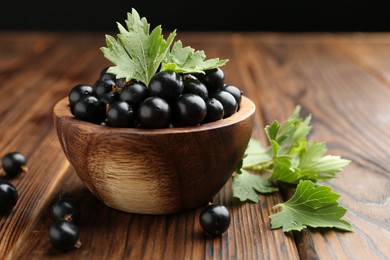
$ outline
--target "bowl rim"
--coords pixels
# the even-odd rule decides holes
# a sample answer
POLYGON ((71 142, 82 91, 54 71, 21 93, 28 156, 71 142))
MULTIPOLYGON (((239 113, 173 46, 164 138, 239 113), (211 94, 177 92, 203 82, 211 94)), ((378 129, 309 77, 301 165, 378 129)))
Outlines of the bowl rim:
POLYGON ((224 127, 232 125, 245 120, 253 114, 254 114, 256 107, 253 101, 247 97, 243 95, 238 111, 232 115, 224 119, 195 126, 165 128, 152 129, 138 128, 113 127, 99 125, 78 119, 72 114, 69 108, 69 102, 67 96, 56 103, 53 109, 53 115, 55 119, 58 119, 79 125, 82 125, 92 131, 108 132, 127 133, 125 134, 157 135, 185 133, 200 132, 224 127))

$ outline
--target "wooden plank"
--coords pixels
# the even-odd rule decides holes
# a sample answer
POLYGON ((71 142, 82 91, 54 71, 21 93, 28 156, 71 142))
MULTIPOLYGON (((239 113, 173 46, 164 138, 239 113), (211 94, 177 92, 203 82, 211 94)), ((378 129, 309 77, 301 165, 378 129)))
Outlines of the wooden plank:
MULTIPOLYGON (((349 210, 346 217, 353 225, 355 232, 349 233, 330 231, 308 231, 296 236, 301 258, 366 259, 385 259, 390 257, 390 250, 387 244, 390 237, 389 214, 390 210, 389 197, 389 177, 390 167, 388 147, 390 140, 387 133, 390 128, 389 111, 390 91, 387 84, 377 78, 355 59, 351 59, 350 54, 344 54, 343 50, 349 48, 348 43, 335 42, 333 36, 327 41, 313 43, 313 39, 301 38, 296 35, 291 36, 265 35, 264 39, 260 36, 255 36, 255 41, 246 35, 236 35, 233 39, 237 53, 241 53, 243 57, 238 61, 240 72, 248 74, 248 84, 255 86, 249 96, 257 96, 259 110, 263 111, 266 123, 275 119, 284 120, 298 104, 302 106, 303 115, 313 114, 313 130, 310 138, 328 142, 329 154, 338 154, 353 161, 336 179, 327 182, 336 192, 341 194, 340 203, 349 210), (339 49, 342 43, 343 48, 339 49)), ((378 44, 384 49, 390 50, 390 46, 378 44)))
MULTIPOLYGON (((93 83, 101 69, 107 64, 98 49, 103 43, 102 35, 68 34, 63 35, 53 34, 46 43, 44 50, 40 53, 14 63, 3 63, 3 70, 7 83, 0 86, 2 92, 12 92, 11 96, 0 95, 0 121, 0 151, 7 151, 13 149, 23 150, 29 158, 30 173, 12 181, 22 193, 18 204, 11 214, 0 218, 0 258, 18 259, 29 256, 35 259, 64 258, 90 259, 94 257, 116 259, 130 258, 207 259, 298 259, 298 253, 292 237, 285 236, 281 230, 272 231, 269 226, 269 216, 272 206, 282 201, 281 195, 261 196, 261 204, 242 204, 232 199, 229 182, 213 200, 228 206, 232 214, 231 228, 221 238, 209 239, 204 237, 198 220, 201 209, 171 215, 157 216, 139 215, 121 212, 107 207, 98 201, 83 185, 65 159, 55 135, 51 120, 51 109, 56 101, 65 96, 72 86, 78 83, 93 83), (78 201, 82 210, 81 218, 78 224, 81 231, 82 247, 65 254, 61 254, 50 247, 47 232, 52 222, 50 218, 50 209, 55 200, 62 196, 71 197, 78 201), (24 101, 15 109, 15 99, 24 101), (9 66, 15 66, 13 70, 9 66), (23 89, 17 88, 22 85, 23 89)), ((225 57, 234 61, 242 56, 233 51, 226 34, 218 34, 212 37, 194 38, 190 35, 184 36, 184 40, 198 49, 204 49, 209 57, 225 57)), ((242 86, 245 93, 253 92, 252 86, 243 85, 248 82, 247 75, 238 73, 241 62, 231 62, 225 69, 230 83, 242 86)), ((254 134, 262 138, 263 119, 260 108, 257 113, 256 128, 254 134)), ((38 41, 40 35, 33 34, 31 39, 28 34, 16 36, 20 40, 26 37, 28 43, 38 41)))

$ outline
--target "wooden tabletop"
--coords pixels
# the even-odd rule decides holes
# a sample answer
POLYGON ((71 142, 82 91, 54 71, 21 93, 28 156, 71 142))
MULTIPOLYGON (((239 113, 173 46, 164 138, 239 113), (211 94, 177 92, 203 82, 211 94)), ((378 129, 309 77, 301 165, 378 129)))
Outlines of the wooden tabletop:
POLYGON ((232 222, 227 232, 214 239, 204 238, 199 221, 200 209, 175 214, 159 216, 130 214, 109 208, 97 200, 82 183, 65 157, 53 127, 52 110, 56 102, 65 97, 73 86, 80 83, 94 84, 102 68, 110 64, 98 49, 105 45, 104 33, 0 32, 0 157, 11 151, 20 151, 28 157, 29 172, 10 180, 19 191, 19 202, 9 214, 0 216, 0 259, 47 259, 55 257, 61 259, 331 259, 390 259, 390 34, 352 33, 339 34, 323 33, 290 34, 274 33, 179 33, 177 37, 186 45, 205 50, 208 58, 218 57, 230 59, 229 63, 223 67, 227 83, 240 87, 246 96, 255 102, 257 109, 253 136, 265 143, 264 126, 275 120, 283 121, 290 115, 296 105, 301 105, 303 117, 311 113, 313 129, 309 139, 326 141, 329 154, 336 154, 352 161, 336 178, 326 183, 341 196, 338 202, 349 210, 345 217, 353 226, 353 232, 341 232, 333 230, 306 230, 299 232, 284 233, 281 229, 271 230, 269 216, 274 205, 288 199, 280 194, 260 195, 260 204, 240 203, 232 198, 230 181, 213 200, 227 206, 232 213, 232 222), (82 247, 66 253, 60 253, 52 249, 47 234, 51 224, 50 211, 52 204, 61 197, 71 197, 79 203, 82 211, 79 224, 82 247))

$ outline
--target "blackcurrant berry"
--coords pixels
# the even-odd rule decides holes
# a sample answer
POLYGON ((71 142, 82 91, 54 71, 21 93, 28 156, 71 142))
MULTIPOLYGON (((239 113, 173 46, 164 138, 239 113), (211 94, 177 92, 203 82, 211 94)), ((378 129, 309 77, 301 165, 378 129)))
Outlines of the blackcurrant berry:
POLYGON ((228 92, 233 95, 233 96, 236 100, 238 104, 238 106, 240 105, 242 97, 243 92, 238 88, 235 86, 231 85, 227 85, 223 87, 223 90, 227 92, 228 92))
POLYGON ((221 90, 216 93, 215 93, 213 97, 222 103, 224 110, 224 118, 228 117, 232 115, 237 112, 238 106, 238 104, 236 100, 233 96, 233 95, 226 91, 221 90))
POLYGON ((98 123, 103 122, 106 116, 106 107, 105 103, 92 96, 88 96, 78 101, 75 105, 74 110, 76 118, 86 121, 94 123, 98 123))
POLYGON ((119 93, 115 92, 108 92, 106 93, 105 93, 99 97, 99 100, 105 103, 106 104, 111 104, 115 102, 119 101, 119 93))
POLYGON ((200 215, 200 223, 205 233, 209 235, 215 236, 223 234, 228 228, 230 224, 231 219, 229 210, 225 207, 226 206, 220 205, 211 204, 202 210, 202 211, 200 215))
POLYGON ((77 102, 82 98, 93 95, 94 91, 93 87, 88 85, 83 84, 79 84, 79 85, 74 86, 69 93, 68 97, 69 101, 69 103, 72 114, 74 114, 74 107, 77 102))
POLYGON ((182 94, 184 87, 183 81, 179 74, 171 71, 163 71, 155 74, 151 79, 149 85, 149 92, 151 96, 155 96, 160 97, 164 99, 168 102, 174 101, 182 94))
POLYGON ((209 98, 211 99, 206 100, 207 111, 205 119, 204 118, 204 123, 217 121, 218 120, 223 119, 224 114, 224 110, 223 106, 221 102, 214 98, 209 98))
POLYGON ((62 251, 67 251, 80 247, 81 244, 79 240, 79 229, 74 223, 66 221, 57 221, 50 227, 49 234, 49 238, 52 246, 56 249, 62 251))
POLYGON ((208 91, 206 87, 203 83, 196 79, 186 79, 188 80, 184 80, 184 87, 183 94, 195 94, 199 96, 205 100, 208 98, 208 91))
POLYGON ((170 121, 171 114, 171 110, 169 105, 164 99, 157 97, 149 97, 144 100, 140 105, 138 110, 139 120, 143 128, 163 128, 168 126, 170 121))
POLYGON ((53 204, 52 209, 52 217, 55 221, 59 221, 63 220, 72 222, 76 223, 78 220, 80 216, 80 209, 76 202, 74 200, 70 199, 60 199, 53 204))
POLYGON ((19 173, 28 171, 26 166, 27 160, 25 156, 22 153, 18 152, 12 152, 5 155, 2 160, 2 166, 5 172, 8 177, 12 178, 16 177, 19 173))
POLYGON ((111 73, 109 73, 106 71, 110 68, 108 67, 106 67, 101 71, 99 79, 102 81, 110 80, 114 80, 115 82, 116 78, 116 75, 111 73))
POLYGON ((110 80, 110 79, 108 80, 98 80, 95 84, 94 88, 96 96, 100 98, 100 97, 106 93, 108 93, 112 91, 116 84, 114 80, 110 80))
POLYGON ((10 211, 16 204, 18 200, 18 194, 16 189, 15 186, 10 183, 6 181, 0 181, 0 213, 6 213, 10 211))
POLYGON ((207 110, 205 101, 199 96, 194 94, 183 94, 177 101, 175 105, 174 114, 175 124, 182 126, 194 126, 200 124, 204 119, 206 115, 207 110))
POLYGON ((127 103, 123 101, 120 101, 113 103, 110 107, 107 113, 107 118, 108 122, 111 126, 118 127, 129 127, 133 125, 134 125, 135 116, 134 113, 133 108, 127 103))
POLYGON ((224 85, 224 81, 225 77, 224 78, 224 73, 220 68, 216 68, 214 69, 203 71, 206 73, 204 74, 198 74, 198 78, 205 84, 209 92, 209 94, 211 93, 215 93, 220 90, 221 90, 224 85))
POLYGON ((146 87, 143 83, 132 83, 134 84, 127 85, 121 90, 120 97, 121 100, 126 102, 130 104, 133 108, 138 108, 139 104, 145 99, 149 96, 148 91, 146 87))

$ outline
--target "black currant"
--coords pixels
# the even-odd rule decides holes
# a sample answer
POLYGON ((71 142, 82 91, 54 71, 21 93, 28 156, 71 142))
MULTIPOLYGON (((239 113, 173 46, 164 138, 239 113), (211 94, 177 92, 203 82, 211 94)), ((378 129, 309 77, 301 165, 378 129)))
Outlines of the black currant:
POLYGON ((100 98, 104 94, 112 91, 116 84, 114 80, 107 79, 109 80, 98 80, 95 84, 94 89, 96 96, 100 98))
POLYGON ((80 209, 77 203, 73 200, 71 199, 65 198, 57 201, 53 204, 52 209, 52 217, 55 221, 59 221, 63 220, 72 222, 76 223, 78 220, 80 216, 80 209))
POLYGON ((119 101, 119 93, 115 92, 109 92, 105 93, 99 97, 99 100, 107 104, 111 104, 115 102, 119 101))
POLYGON ((223 87, 223 90, 227 92, 228 92, 233 95, 233 96, 236 100, 238 104, 238 106, 240 105, 243 93, 240 89, 235 86, 231 85, 227 85, 223 87))
POLYGON ((145 99, 147 98, 149 94, 147 89, 145 85, 142 83, 134 83, 127 85, 121 90, 120 97, 121 100, 126 102, 130 104, 133 108, 138 108, 139 104, 145 99))
POLYGON ((112 104, 107 112, 107 118, 108 122, 111 126, 118 127, 129 127, 134 125, 135 117, 133 109, 127 102, 121 101, 119 101, 112 104))
POLYGON ((89 96, 80 100, 75 104, 74 111, 76 118, 86 121, 94 123, 98 123, 103 122, 106 116, 106 107, 105 103, 97 99, 97 98, 93 96, 89 96))
POLYGON ((16 204, 18 200, 18 193, 15 187, 15 186, 8 182, 3 180, 0 180, 0 213, 6 213, 10 211, 16 204))
POLYGON ((52 245, 55 249, 62 251, 67 251, 80 247, 81 244, 79 238, 79 229, 74 223, 66 221, 56 221, 51 226, 49 232, 49 238, 52 245))
POLYGON ((214 69, 203 71, 206 73, 204 74, 198 74, 198 79, 203 82, 206 86, 209 92, 209 94, 211 93, 215 93, 220 90, 221 90, 224 85, 224 81, 225 77, 224 78, 224 73, 220 68, 216 68, 214 69))
POLYGON ((238 106, 238 104, 236 100, 233 96, 233 95, 226 91, 222 90, 215 93, 213 97, 222 103, 224 110, 224 118, 228 117, 232 115, 237 112, 238 106))
POLYGON ((94 91, 93 87, 88 85, 83 84, 79 84, 79 85, 74 86, 69 93, 68 97, 69 101, 69 103, 72 114, 74 114, 74 105, 82 98, 93 95, 94 91))
POLYGON ((224 110, 223 106, 221 102, 214 98, 209 98, 211 99, 206 100, 207 111, 206 116, 204 120, 204 123, 217 121, 218 120, 223 119, 224 115, 224 110))
POLYGON ((175 124, 182 126, 194 126, 200 124, 204 119, 206 115, 207 110, 205 101, 199 96, 194 94, 183 94, 176 102, 175 106, 174 113, 175 124))
POLYGON ((108 67, 106 67, 101 71, 99 79, 102 81, 110 80, 114 80, 115 82, 116 78, 116 75, 111 73, 109 73, 106 71, 110 68, 108 67))
POLYGON ((184 87, 183 81, 179 74, 171 71, 163 71, 155 74, 151 79, 149 85, 149 92, 151 96, 155 96, 160 97, 164 99, 168 102, 171 102, 175 100, 182 94, 184 87))
POLYGON ((8 177, 12 178, 16 177, 19 173, 28 171, 26 166, 27 160, 24 154, 23 154, 19 152, 12 152, 5 155, 2 160, 2 166, 5 172, 8 177))
POLYGON ((184 87, 183 94, 188 94, 186 93, 195 94, 199 96, 205 100, 208 98, 208 91, 206 87, 203 83, 196 79, 186 79, 188 80, 184 80, 184 87))
POLYGON ((171 110, 169 104, 164 99, 157 97, 148 97, 140 104, 138 112, 139 118, 140 123, 143 128, 163 128, 168 126, 170 121, 171 114, 171 110))
POLYGON ((201 211, 200 218, 200 222, 201 226, 206 234, 214 236, 220 235, 224 233, 228 228, 230 224, 231 219, 229 210, 225 206, 221 205, 210 204, 201 211))

